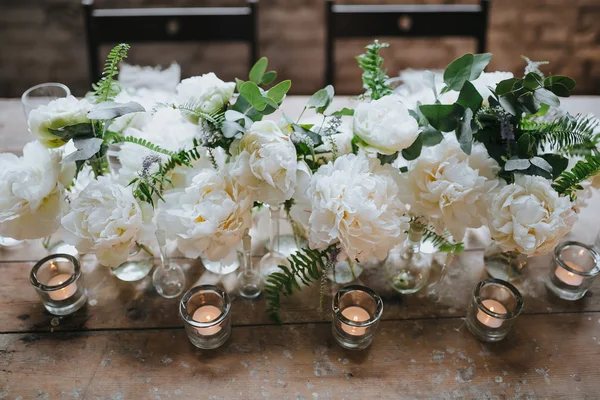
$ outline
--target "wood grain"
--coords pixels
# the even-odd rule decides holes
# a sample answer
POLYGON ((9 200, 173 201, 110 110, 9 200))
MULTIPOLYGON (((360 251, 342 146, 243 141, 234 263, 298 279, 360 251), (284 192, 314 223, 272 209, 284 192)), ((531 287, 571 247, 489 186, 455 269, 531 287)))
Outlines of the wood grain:
POLYGON ((355 352, 344 350, 334 342, 329 323, 276 326, 235 327, 227 344, 218 350, 202 351, 192 347, 182 329, 34 334, 0 334, 0 387, 7 398, 38 399, 70 398, 89 399, 260 399, 360 399, 371 398, 394 399, 544 399, 592 399, 599 393, 600 326, 598 313, 521 316, 507 340, 496 344, 479 343, 466 329, 461 319, 391 321, 382 323, 372 346, 365 351, 355 352))

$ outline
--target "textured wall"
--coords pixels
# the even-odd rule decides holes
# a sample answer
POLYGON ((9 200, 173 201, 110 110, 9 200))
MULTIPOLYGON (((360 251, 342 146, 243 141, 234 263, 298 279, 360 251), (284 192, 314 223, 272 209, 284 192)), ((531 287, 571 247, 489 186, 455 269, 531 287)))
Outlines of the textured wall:
MULTIPOLYGON (((578 94, 600 94, 600 0, 492 0, 488 48, 494 55, 491 68, 521 73, 523 65, 520 55, 524 54, 533 59, 551 61, 549 72, 570 75, 578 81, 578 94)), ((82 15, 79 0, 0 0, 0 97, 15 97, 34 84, 46 81, 59 81, 65 83, 77 94, 81 94, 88 88, 82 15)), ((324 64, 324 0, 260 0, 260 53, 270 58, 271 64, 282 76, 293 80, 292 92, 299 94, 312 93, 322 85, 324 64)), ((184 77, 213 70, 225 79, 246 75, 248 50, 244 45, 185 44, 181 45, 135 45, 130 56, 131 63, 167 65, 175 59, 182 65, 184 77)), ((474 42, 462 39, 442 40, 409 40, 393 39, 385 54, 390 75, 404 68, 444 68, 447 63, 462 53, 474 50, 474 42)), ((356 93, 360 91, 360 73, 353 58, 369 40, 351 40, 337 45, 337 93, 356 93)), ((97 7, 189 6, 214 5, 241 5, 241 0, 96 0, 97 7)), ((423 3, 468 3, 473 1, 412 0, 423 3)), ((371 3, 369 0, 348 0, 347 3, 371 3)), ((386 3, 412 2, 399 0, 386 3)))

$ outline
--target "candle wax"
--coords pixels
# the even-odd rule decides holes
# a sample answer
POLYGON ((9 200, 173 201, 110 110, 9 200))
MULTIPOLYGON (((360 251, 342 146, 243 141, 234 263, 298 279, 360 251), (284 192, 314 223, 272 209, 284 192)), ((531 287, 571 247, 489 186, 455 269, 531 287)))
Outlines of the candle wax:
MULTIPOLYGON (((348 319, 357 322, 361 322, 369 320, 371 317, 369 313, 364 309, 360 307, 356 306, 351 306, 346 308, 342 311, 342 315, 348 319)), ((354 336, 363 336, 366 332, 366 327, 355 327, 341 322, 341 328, 347 333, 354 336)))
MULTIPOLYGON (((496 318, 487 314, 483 310, 478 310, 477 319, 483 324, 487 326, 492 328, 496 328, 500 327, 503 323, 503 319, 496 318)), ((482 301, 483 305, 489 310, 498 314, 506 314, 507 311, 503 304, 495 300, 491 299, 487 299, 482 301)))
MULTIPOLYGON (((77 287, 75 281, 64 288, 48 292, 50 299, 55 301, 59 301, 67 299, 75 294, 77 290, 77 287)), ((51 278, 45 286, 57 286, 62 284, 72 277, 70 274, 60 274, 51 278)))
MULTIPOLYGON (((555 276, 561 281, 568 285, 573 286, 579 286, 583 283, 584 277, 573 273, 558 265, 555 271, 555 276)), ((571 261, 566 261, 565 264, 572 269, 583 272, 583 268, 571 261)))
MULTIPOLYGON (((210 305, 206 305, 198 308, 194 313, 192 317, 194 321, 207 323, 213 321, 219 317, 222 313, 220 309, 214 306, 210 305)), ((208 336, 216 334, 223 328, 218 324, 213 326, 204 328, 195 328, 198 333, 202 335, 208 336)))

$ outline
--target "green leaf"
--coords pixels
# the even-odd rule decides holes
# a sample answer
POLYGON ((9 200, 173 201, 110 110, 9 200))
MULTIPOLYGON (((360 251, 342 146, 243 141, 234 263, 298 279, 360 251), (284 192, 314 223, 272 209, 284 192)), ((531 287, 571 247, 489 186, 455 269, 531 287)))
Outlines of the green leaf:
POLYGON ((551 87, 555 84, 560 84, 566 87, 569 91, 574 89, 576 85, 576 82, 572 79, 566 76, 554 75, 555 76, 550 76, 545 79, 544 78, 543 86, 553 91, 551 87))
POLYGON ((409 161, 413 160, 419 157, 421 153, 423 145, 424 137, 423 133, 420 133, 415 140, 411 146, 403 150, 402 149, 402 154, 403 158, 409 161))
POLYGON ((253 82, 245 82, 240 89, 240 95, 246 99, 250 105, 260 111, 264 110, 266 106, 266 102, 265 102, 258 86, 253 82))
POLYGON ((543 88, 538 88, 540 89, 535 90, 533 97, 541 104, 546 104, 550 106, 560 106, 560 101, 556 95, 552 92, 548 90, 543 88))
POLYGON ((87 160, 96 154, 102 148, 103 140, 99 138, 86 138, 84 139, 74 139, 73 143, 77 150, 74 152, 66 156, 62 159, 61 163, 70 163, 68 162, 87 160))
POLYGON ((249 73, 249 79, 256 84, 260 84, 262 80, 266 70, 268 64, 268 60, 266 57, 262 57, 257 61, 251 69, 249 73))
POLYGON ((398 152, 395 152, 395 153, 388 155, 377 153, 377 157, 382 165, 391 164, 396 160, 398 156, 398 152))
POLYGON ((125 103, 105 102, 95 105, 92 109, 87 115, 90 120, 110 120, 130 113, 139 112, 143 112, 145 111, 144 107, 137 103, 132 101, 125 103))
POLYGON ((464 83, 468 80, 474 80, 478 78, 488 64, 492 56, 492 53, 474 54, 469 53, 457 59, 448 65, 444 73, 444 81, 446 86, 442 92, 453 90, 460 91, 464 83))
POLYGON ((279 107, 278 103, 274 100, 268 97, 265 97, 264 95, 263 99, 267 105, 268 106, 263 112, 264 115, 269 114, 272 112, 271 109, 274 111, 275 109, 276 111, 279 107), (267 111, 271 111, 271 112, 267 112, 267 111))
POLYGON ((330 114, 329 116, 337 117, 346 116, 353 116, 354 114, 354 110, 346 108, 341 109, 343 110, 336 111, 330 114))
POLYGON ((464 113, 464 108, 457 104, 449 105, 436 104, 432 105, 421 105, 419 109, 427 119, 430 125, 434 127, 434 128, 443 132, 449 132, 455 130, 458 125, 460 116, 464 113))
POLYGON ((286 80, 279 83, 267 91, 266 96, 276 102, 274 103, 280 103, 283 99, 289 90, 291 86, 291 80, 286 80))
POLYGON ((519 154, 522 158, 529 158, 533 156, 533 152, 535 149, 535 143, 532 139, 530 135, 524 132, 519 138, 517 142, 517 146, 519 154))
POLYGON ((90 138, 94 137, 94 133, 93 128, 91 123, 82 123, 78 124, 67 126, 57 129, 48 129, 53 135, 61 138, 66 142, 71 139, 78 138, 90 138))
POLYGON ((542 77, 538 74, 534 72, 531 72, 527 74, 523 80, 523 87, 528 88, 526 89, 534 90, 541 86, 543 82, 543 81, 542 77))
POLYGON ((458 99, 455 103, 459 104, 466 109, 469 108, 475 113, 478 111, 481 106, 483 101, 482 97, 472 83, 467 80, 460 91, 458 99))
POLYGON ((557 154, 544 154, 540 156, 540 157, 548 162, 548 163, 552 168, 552 178, 555 179, 564 171, 565 171, 568 166, 569 162, 568 158, 557 154))
POLYGON ((464 113, 463 118, 460 122, 456 130, 456 136, 462 150, 467 154, 471 154, 473 138, 473 134, 471 126, 471 123, 473 115, 473 111, 469 108, 467 108, 464 113))
POLYGON ((270 72, 266 72, 262 78, 261 83, 263 85, 268 85, 272 83, 276 78, 277 76, 277 72, 275 71, 268 71, 270 72))
POLYGON ((525 115, 525 119, 532 119, 546 115, 550 108, 551 107, 547 104, 541 104, 540 108, 539 109, 536 113, 532 114, 525 115))
POLYGON ((541 169, 551 174, 552 174, 553 170, 553 168, 544 158, 538 157, 534 157, 530 159, 531 164, 532 164, 541 169))
POLYGON ((322 89, 321 89, 312 95, 307 104, 307 108, 315 108, 317 113, 323 113, 328 106, 333 102, 334 90, 333 86, 329 85, 322 89))
POLYGON ((432 90, 434 94, 434 98, 437 100, 438 96, 437 91, 435 80, 435 74, 431 71, 427 70, 423 72, 423 78, 425 82, 432 90))
POLYGON ((531 164, 529 160, 527 159, 511 158, 511 159, 507 161, 504 167, 504 170, 508 172, 518 170, 525 170, 529 168, 531 164))
POLYGON ((497 84, 495 92, 497 96, 502 96, 512 92, 515 88, 515 84, 516 84, 522 81, 521 80, 517 78, 511 78, 501 81, 497 84))
POLYGON ((236 78, 235 79, 236 85, 236 89, 237 89, 239 93, 239 91, 241 87, 241 86, 246 82, 240 79, 236 78))
POLYGON ((551 92, 560 97, 569 97, 570 95, 570 91, 566 86, 561 83, 554 83, 550 88, 551 92))
POLYGON ((426 126, 421 133, 423 137, 423 146, 430 147, 439 144, 443 140, 444 136, 441 132, 430 126, 426 126))

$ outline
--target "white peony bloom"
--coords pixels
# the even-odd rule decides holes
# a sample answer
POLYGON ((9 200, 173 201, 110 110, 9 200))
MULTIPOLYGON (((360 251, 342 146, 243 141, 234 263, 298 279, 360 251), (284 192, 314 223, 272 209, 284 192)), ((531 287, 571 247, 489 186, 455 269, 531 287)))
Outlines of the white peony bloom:
POLYGON ((49 148, 53 148, 62 146, 68 141, 52 133, 50 129, 56 130, 68 126, 90 122, 86 114, 91 110, 92 106, 86 99, 78 100, 72 96, 56 99, 49 103, 31 111, 28 118, 28 124, 30 132, 43 144, 49 148))
POLYGON ((514 183, 497 189, 489 195, 488 204, 488 225, 492 238, 506 251, 516 251, 530 256, 544 254, 552 251, 562 237, 570 231, 576 219, 576 214, 573 209, 572 204, 567 197, 560 197, 556 191, 551 187, 551 182, 539 176, 532 176, 518 175, 514 183))
POLYGON ((80 254, 93 253, 102 264, 114 268, 126 261, 131 251, 135 249, 137 243, 148 245, 154 243, 155 226, 152 222, 153 212, 152 207, 146 203, 139 203, 133 195, 130 187, 125 187, 115 182, 109 177, 102 176, 89 183, 71 204, 69 213, 62 218, 62 223, 65 241, 76 247, 80 254))
POLYGON ((231 150, 235 157, 230 168, 232 176, 244 186, 253 191, 256 200, 269 205, 277 205, 291 198, 296 187, 297 157, 295 148, 289 137, 282 132, 274 121, 260 121, 253 124, 239 142, 235 142, 231 150))
POLYGON ((164 195, 165 201, 159 205, 158 223, 165 231, 169 238, 176 239, 178 249, 187 257, 194 258, 202 256, 212 261, 218 261, 224 258, 241 240, 246 229, 251 228, 252 222, 250 210, 253 204, 252 200, 247 191, 235 182, 227 175, 208 168, 199 172, 194 178, 190 186, 184 189, 170 191, 164 195))
POLYGON ((446 139, 436 146, 423 149, 420 158, 408 163, 408 171, 402 175, 406 190, 401 193, 401 198, 405 203, 410 204, 412 214, 425 216, 441 228, 445 228, 449 230, 455 240, 459 241, 463 239, 466 228, 477 228, 481 226, 486 214, 484 196, 496 187, 500 182, 495 176, 500 170, 499 164, 488 155, 484 146, 480 144, 474 145, 470 156, 463 152, 455 138, 446 135, 446 139))
POLYGON ((20 240, 41 238, 52 234, 60 227, 61 207, 64 191, 62 187, 72 179, 73 171, 69 168, 62 169, 60 152, 47 149, 40 142, 36 141, 25 145, 22 158, 10 153, 0 154, 0 235, 20 240), (65 176, 67 171, 71 176, 65 176))
POLYGON ((342 156, 323 166, 313 175, 307 194, 311 204, 304 212, 311 212, 308 220, 309 244, 312 249, 323 249, 338 242, 344 256, 360 261, 364 261, 374 257, 381 261, 394 246, 402 242, 405 232, 408 228, 408 217, 405 216, 406 208, 399 198, 399 194, 402 190, 399 184, 399 172, 388 165, 381 165, 378 159, 369 159, 362 153, 358 155, 351 154, 342 156))
POLYGON ((229 102, 235 89, 235 82, 224 82, 211 72, 210 73, 185 79, 177 86, 177 101, 179 105, 188 104, 194 104, 195 108, 199 111, 210 114, 220 110, 229 102))
POLYGON ((373 149, 380 153, 389 155, 407 148, 411 146, 419 134, 419 127, 417 121, 409 114, 408 110, 401 102, 399 97, 391 95, 374 101, 360 103, 354 113, 353 125, 354 133, 373 149))

